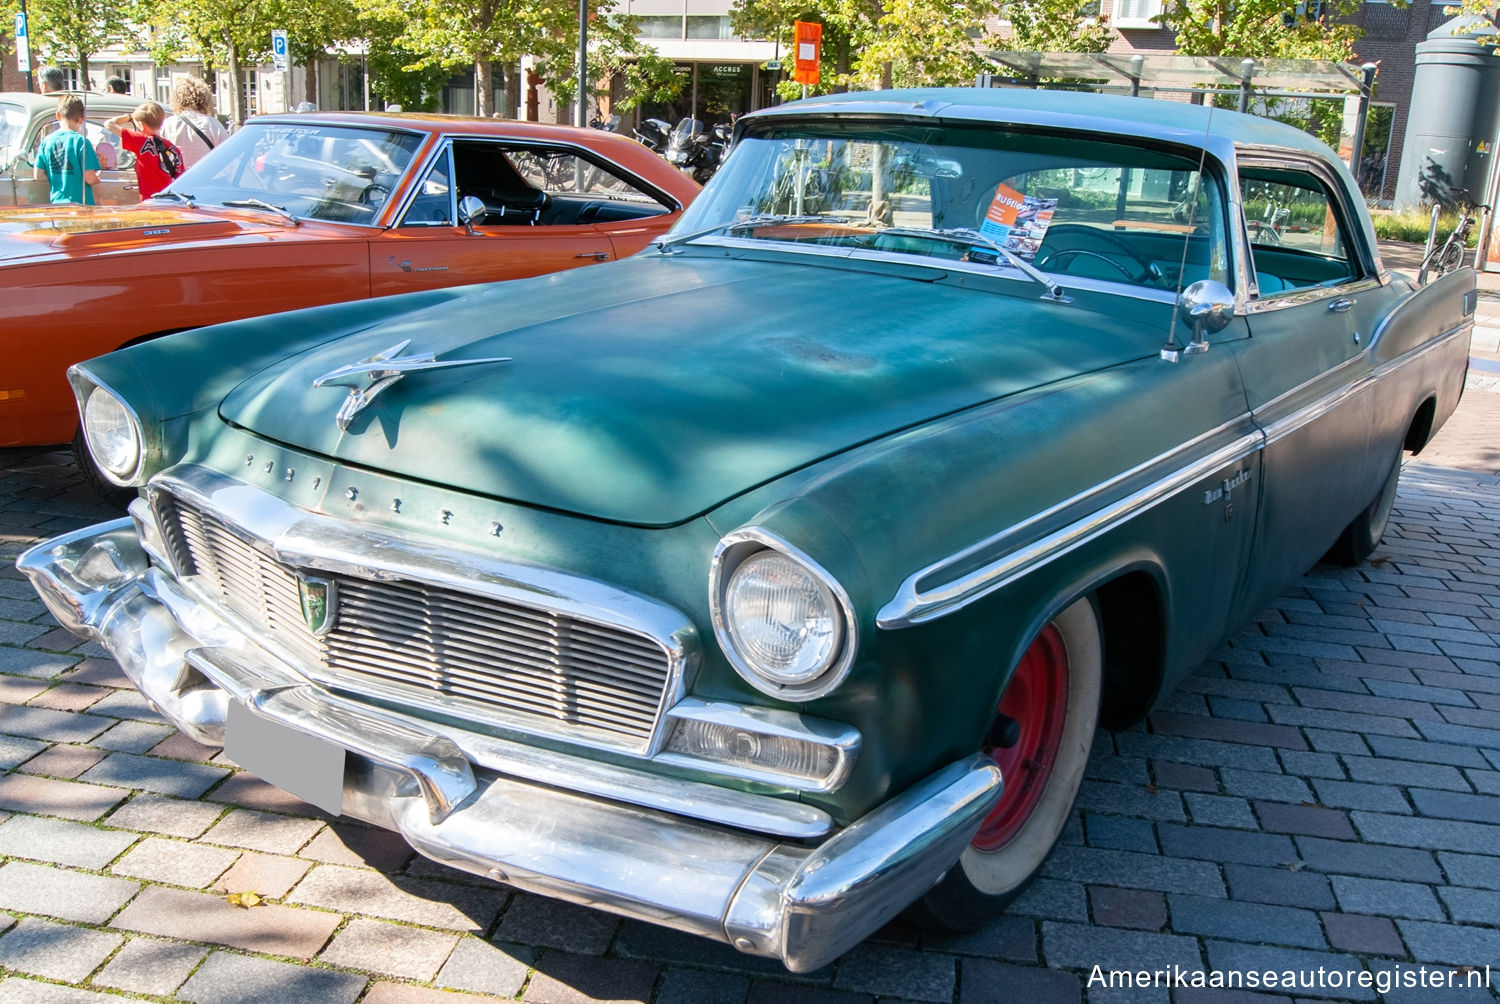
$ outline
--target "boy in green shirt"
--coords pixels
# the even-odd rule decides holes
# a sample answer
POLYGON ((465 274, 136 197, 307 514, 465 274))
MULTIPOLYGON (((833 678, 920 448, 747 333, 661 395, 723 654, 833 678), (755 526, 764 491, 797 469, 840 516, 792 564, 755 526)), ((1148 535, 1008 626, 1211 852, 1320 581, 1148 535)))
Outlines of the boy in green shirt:
POLYGON ((46 137, 37 149, 34 176, 38 180, 45 178, 50 186, 50 202, 94 204, 92 186, 98 185, 100 164, 94 146, 88 142, 82 131, 85 115, 85 107, 81 97, 67 94, 59 99, 57 112, 60 128, 46 137))

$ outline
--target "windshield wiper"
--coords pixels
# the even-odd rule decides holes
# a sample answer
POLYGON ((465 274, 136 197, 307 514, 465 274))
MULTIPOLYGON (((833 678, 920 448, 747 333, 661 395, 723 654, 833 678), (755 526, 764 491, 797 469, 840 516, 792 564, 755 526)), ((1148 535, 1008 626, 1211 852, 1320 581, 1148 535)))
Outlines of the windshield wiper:
POLYGON ((892 227, 881 230, 882 234, 941 238, 956 244, 975 245, 992 252, 1045 288, 1047 292, 1043 298, 1061 302, 1068 302, 1062 286, 1013 252, 975 230, 967 228, 947 228, 892 227))
POLYGON ((300 224, 301 220, 284 207, 270 203, 260 199, 245 199, 241 200, 226 200, 220 203, 224 207, 244 207, 265 209, 277 213, 294 224, 300 224))
POLYGON ((195 196, 185 193, 180 193, 169 190, 164 190, 151 197, 153 200, 158 199, 175 199, 182 202, 190 208, 196 208, 195 196))
POLYGON ((786 215, 767 214, 731 220, 701 229, 684 233, 671 233, 651 243, 662 254, 672 253, 672 248, 699 238, 721 232, 763 226, 827 222, 848 223, 844 218, 827 215, 786 215))

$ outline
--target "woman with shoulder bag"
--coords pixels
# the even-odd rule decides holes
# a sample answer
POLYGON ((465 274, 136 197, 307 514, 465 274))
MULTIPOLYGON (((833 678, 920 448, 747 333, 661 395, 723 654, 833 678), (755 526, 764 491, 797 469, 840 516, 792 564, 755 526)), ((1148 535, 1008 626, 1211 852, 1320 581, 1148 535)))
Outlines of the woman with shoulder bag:
POLYGON ((208 152, 228 138, 229 132, 214 115, 215 103, 213 94, 206 82, 198 77, 182 77, 175 82, 172 89, 171 102, 174 114, 168 117, 162 125, 161 134, 181 150, 186 167, 190 167, 206 156, 208 152))

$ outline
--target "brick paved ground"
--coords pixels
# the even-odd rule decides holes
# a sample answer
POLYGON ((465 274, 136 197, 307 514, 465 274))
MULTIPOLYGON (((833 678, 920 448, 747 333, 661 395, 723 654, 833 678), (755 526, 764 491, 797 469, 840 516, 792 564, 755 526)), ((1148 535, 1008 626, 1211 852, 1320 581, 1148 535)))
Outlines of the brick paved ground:
MULTIPOLYGON (((799 978, 718 945, 475 881, 422 860, 388 833, 328 819, 162 726, 101 653, 58 630, 9 563, 34 540, 110 515, 91 503, 62 453, 0 450, 0 932, 0 998, 3 1002, 153 1000, 452 1004, 515 997, 538 1004, 609 1000, 686 1004, 857 1004, 861 1002, 1242 1001, 1250 995, 1088 987, 1092 966, 1394 971, 1500 964, 1500 485, 1494 451, 1500 429, 1500 381, 1476 370, 1459 414, 1428 455, 1472 471, 1411 464, 1403 477, 1394 529, 1372 563, 1353 571, 1318 566, 1243 630, 1139 728, 1100 737, 1076 817, 1043 877, 1007 917, 973 936, 938 939, 895 925, 824 970, 799 978), (225 894, 249 890, 266 900, 249 910, 227 904, 225 894)), ((1392 992, 1391 1001, 1492 1001, 1491 990, 1392 992)), ((1493 357, 1500 337, 1500 300, 1487 302, 1476 349, 1493 357)), ((1265 999, 1373 997, 1373 991, 1301 990, 1265 999)))

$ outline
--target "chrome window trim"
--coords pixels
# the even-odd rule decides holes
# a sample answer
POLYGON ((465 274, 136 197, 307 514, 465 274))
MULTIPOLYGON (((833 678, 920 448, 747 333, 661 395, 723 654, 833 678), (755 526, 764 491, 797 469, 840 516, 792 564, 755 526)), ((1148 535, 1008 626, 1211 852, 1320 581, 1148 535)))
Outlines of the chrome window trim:
MULTIPOLYGON (((450 204, 455 202, 457 191, 453 170, 452 147, 454 141, 481 141, 512 146, 568 149, 581 158, 616 175, 654 198, 667 212, 659 215, 668 215, 681 212, 685 207, 679 200, 654 185, 634 171, 606 156, 590 149, 568 141, 551 141, 542 139, 499 136, 493 134, 447 132, 437 135, 438 142, 437 151, 419 168, 415 177, 423 179, 440 154, 448 158, 450 185, 450 204)), ((387 228, 399 227, 411 203, 415 200, 420 181, 413 184, 387 228)), ((452 204, 453 220, 457 221, 456 204, 452 204)), ((582 224, 589 227, 597 224, 582 224)))
MULTIPOLYGON (((928 622, 958 610, 1016 581, 1019 577, 1062 556, 1157 505, 1219 467, 1245 457, 1300 428, 1401 367, 1444 344, 1473 326, 1472 318, 1413 349, 1378 366, 1370 373, 1271 425, 1241 436, 1229 445, 1160 478, 1145 487, 1039 538, 1027 538, 1027 531, 1071 509, 1089 504, 1134 477, 1177 460, 1182 454, 1231 431, 1311 384, 1312 380, 1290 390, 1256 411, 1201 435, 1186 444, 1154 458, 909 575, 877 615, 877 627, 892 630, 928 622), (978 569, 924 590, 924 581, 993 552, 996 556, 978 569)), ((1368 365, 1384 323, 1364 351, 1327 373, 1336 373, 1351 366, 1368 365)))
POLYGON ((820 780, 796 778, 777 773, 664 750, 652 759, 658 762, 708 770, 727 776, 813 792, 834 791, 847 780, 862 745, 862 735, 854 727, 822 719, 812 719, 790 711, 716 701, 711 702, 689 697, 668 711, 668 718, 674 721, 700 721, 764 735, 790 739, 831 749, 835 758, 833 771, 820 780))
MULTIPOLYGON (((401 579, 551 610, 611 628, 630 630, 656 641, 668 660, 668 677, 655 713, 651 736, 644 750, 577 738, 579 742, 605 749, 654 755, 664 741, 664 713, 683 698, 698 661, 700 646, 696 628, 681 612, 657 600, 593 579, 556 569, 501 558, 403 532, 360 527, 337 518, 300 509, 260 489, 198 465, 183 464, 158 474, 147 486, 153 500, 161 493, 185 500, 227 524, 250 545, 273 560, 297 569, 339 573, 366 580, 401 579)), ((557 736, 564 730, 513 726, 532 735, 557 736)), ((341 689, 356 690, 341 679, 341 689)))
POLYGON ((759 526, 752 525, 737 529, 723 536, 716 547, 709 571, 709 610, 715 637, 723 654, 741 677, 762 693, 786 701, 805 701, 826 695, 838 687, 850 673, 858 646, 858 624, 851 599, 839 581, 813 558, 778 534, 759 526), (764 678, 741 657, 731 641, 723 615, 723 595, 729 576, 742 560, 729 564, 732 554, 743 551, 747 557, 762 549, 778 551, 804 566, 831 590, 843 620, 839 654, 826 670, 804 683, 781 685, 764 678))
POLYGON ((441 137, 437 151, 422 164, 414 175, 415 180, 407 192, 387 229, 410 227, 425 229, 442 228, 457 229, 456 186, 453 182, 453 168, 451 144, 441 137), (407 223, 404 218, 410 210, 429 174, 437 167, 439 160, 445 160, 448 176, 450 221, 446 222, 407 223))
POLYGON ((1313 304, 1354 294, 1367 292, 1380 288, 1381 284, 1377 278, 1368 276, 1355 279, 1341 280, 1335 285, 1318 285, 1286 290, 1257 297, 1247 302, 1245 312, 1250 316, 1313 304))

